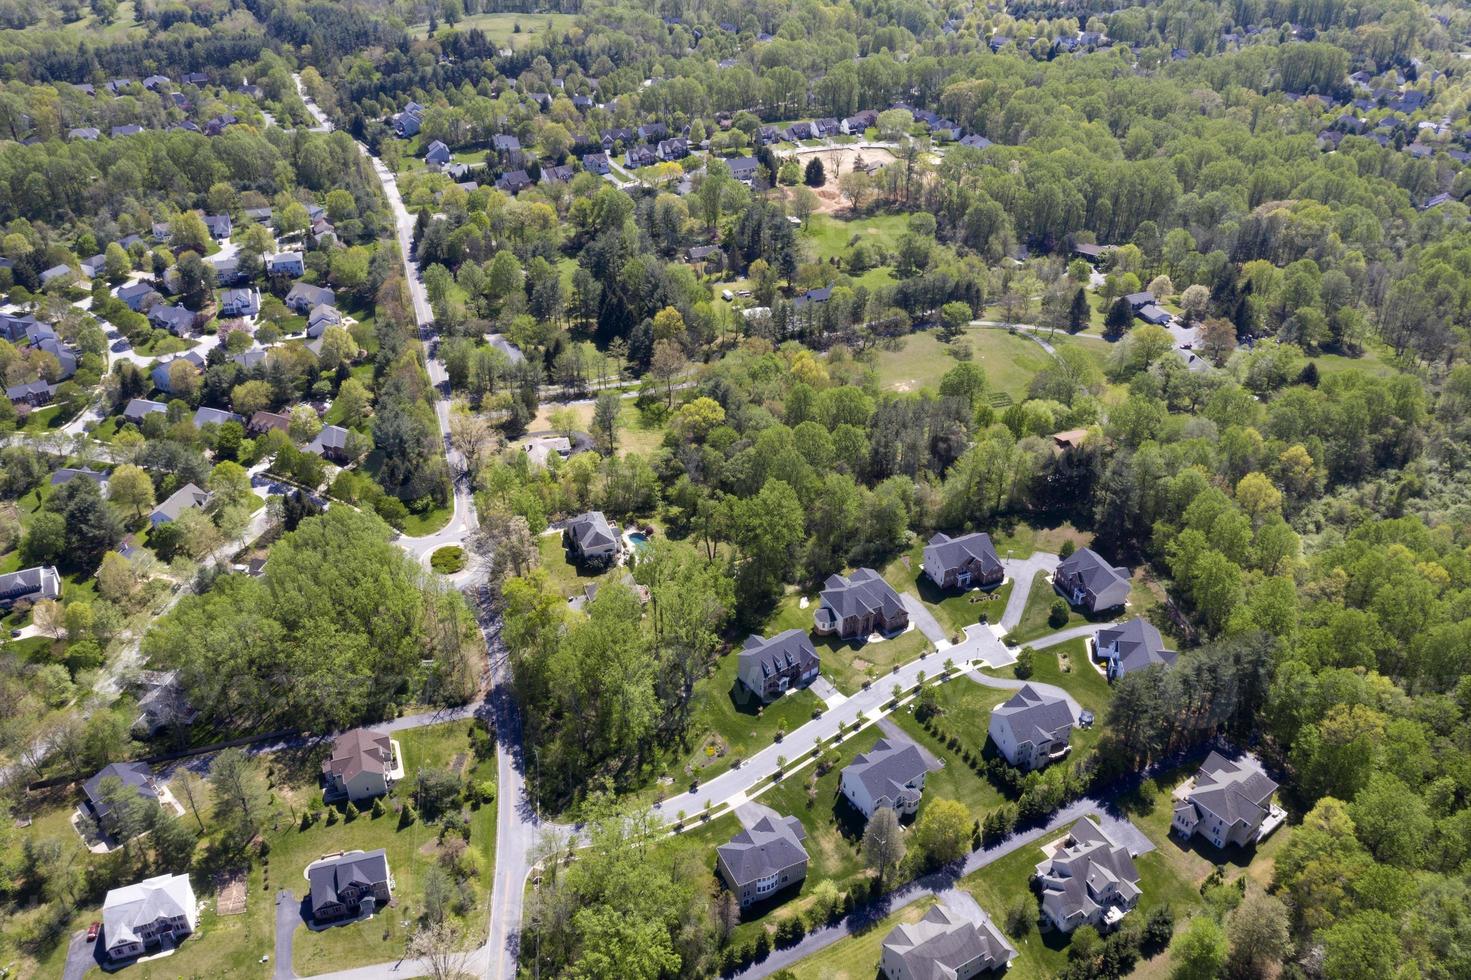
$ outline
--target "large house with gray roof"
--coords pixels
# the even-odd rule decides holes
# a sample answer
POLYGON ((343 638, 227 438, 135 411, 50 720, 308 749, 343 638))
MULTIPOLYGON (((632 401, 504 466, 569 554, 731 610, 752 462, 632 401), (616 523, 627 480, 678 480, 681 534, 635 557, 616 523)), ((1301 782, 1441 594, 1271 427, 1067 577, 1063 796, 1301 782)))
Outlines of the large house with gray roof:
POLYGON ((613 564, 621 554, 621 542, 616 526, 610 523, 601 511, 590 511, 570 519, 563 533, 563 544, 578 562, 591 565, 602 566, 613 564))
POLYGON ((814 617, 816 631, 823 635, 836 634, 844 639, 862 638, 876 632, 890 634, 904 630, 909 624, 908 612, 896 591, 872 568, 860 568, 850 576, 832 575, 825 582, 814 617))
POLYGON ((743 908, 800 884, 807 875, 808 855, 803 846, 806 830, 795 816, 780 817, 764 816, 749 828, 738 832, 729 843, 717 847, 717 872, 743 908))
POLYGON ((1053 577, 1054 588, 1073 605, 1093 614, 1123 606, 1128 598, 1130 590, 1130 576, 1127 569, 1111 565, 1090 548, 1082 548, 1059 563, 1053 577))
POLYGON ((61 578, 55 566, 38 566, 0 575, 0 609, 8 609, 18 602, 25 601, 33 602, 42 599, 58 599, 61 594, 61 578))
POLYGON ((1139 874, 1129 851, 1112 840, 1092 818, 1085 817, 1074 824, 1056 846, 1036 868, 1043 919, 1059 931, 1068 933, 1085 924, 1101 930, 1112 928, 1136 905, 1141 894, 1139 874))
POLYGON ((1252 844, 1266 836, 1281 823, 1281 809, 1272 802, 1278 785, 1250 760, 1234 762, 1213 751, 1207 758, 1191 784, 1175 807, 1171 828, 1185 839, 1197 834, 1217 847, 1252 844))
POLYGON ((898 924, 883 941, 879 969, 886 980, 965 980, 988 972, 1004 970, 1018 953, 984 914, 974 921, 937 903, 919 922, 898 924))
POLYGON ((1074 721, 1072 710, 1067 701, 1059 696, 1043 694, 1031 685, 1025 685, 1012 697, 992 711, 989 723, 989 733, 1003 757, 1013 766, 1028 771, 1040 768, 1065 756, 1070 748, 1069 740, 1074 721))
POLYGON ((385 850, 350 852, 312 865, 307 872, 309 884, 309 907, 314 921, 321 922, 372 913, 392 900, 392 882, 385 850))
POLYGON ((198 906, 187 874, 158 876, 108 892, 103 905, 103 945, 109 960, 116 961, 137 957, 150 950, 170 948, 195 931, 198 921, 198 906))
POLYGON ((163 502, 156 506, 149 516, 150 525, 155 527, 175 520, 187 510, 196 508, 203 509, 209 505, 212 495, 192 483, 188 483, 176 491, 163 502))
POLYGON ((1167 667, 1173 665, 1179 654, 1166 648, 1159 630, 1140 616, 1118 626, 1100 629, 1095 638, 1095 657, 1106 663, 1108 678, 1112 681, 1131 673, 1157 666, 1167 667))
POLYGON ((920 803, 929 766, 925 757, 912 742, 896 742, 880 737, 869 752, 857 754, 840 775, 840 792, 859 813, 869 820, 880 807, 893 808, 900 817, 914 814, 920 803))
POLYGON ((923 568, 926 574, 937 587, 943 589, 991 588, 1000 585, 1004 579, 1004 569, 988 533, 978 532, 952 538, 943 533, 936 533, 923 550, 923 568))
POLYGON ((105 832, 112 833, 116 825, 105 784, 115 780, 125 789, 130 789, 143 798, 158 802, 161 797, 161 791, 150 768, 142 762, 122 762, 108 764, 83 783, 86 809, 105 832))
POLYGON ((798 629, 789 629, 770 638, 752 635, 747 638, 738 656, 738 677, 746 687, 763 701, 774 700, 789 690, 807 685, 818 676, 820 665, 819 657, 807 633, 798 629))

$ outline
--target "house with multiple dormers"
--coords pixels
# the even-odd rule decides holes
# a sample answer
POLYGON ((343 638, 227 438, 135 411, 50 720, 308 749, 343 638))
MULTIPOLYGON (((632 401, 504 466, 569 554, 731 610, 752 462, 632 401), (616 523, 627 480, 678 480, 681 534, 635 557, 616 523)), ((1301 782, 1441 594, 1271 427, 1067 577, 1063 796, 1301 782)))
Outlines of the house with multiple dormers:
POLYGON ((1065 837, 1044 848, 1045 859, 1036 866, 1036 876, 1041 896, 1041 912, 1044 922, 1062 932, 1068 933, 1085 924, 1103 931, 1116 926, 1137 903, 1141 894, 1139 874, 1129 851, 1112 840, 1092 818, 1085 817, 1072 826, 1065 837))
POLYGON ((1070 734, 1075 721, 1071 707, 1064 697, 1044 693, 1031 685, 1025 685, 1010 698, 991 712, 988 730, 990 737, 1009 764, 1023 770, 1034 770, 1065 757, 1070 748, 1070 734))
POLYGON ((826 579, 814 617, 815 629, 821 635, 835 634, 844 639, 862 638, 874 633, 893 634, 906 629, 909 624, 908 612, 896 591, 872 568, 860 568, 847 577, 835 574, 826 579))
POLYGON ((1004 568, 988 533, 978 532, 952 538, 943 533, 936 533, 923 550, 923 571, 939 589, 991 588, 1002 584, 1005 576, 1004 568))
POLYGON ((1127 602, 1130 591, 1130 575, 1127 569, 1111 565, 1090 548, 1082 548, 1060 562, 1053 575, 1054 588, 1072 605, 1094 614, 1123 606, 1127 602))
POLYGON ((1177 653, 1166 648, 1159 630, 1141 617, 1136 617, 1120 625, 1100 629, 1094 639, 1094 657, 1105 663, 1108 679, 1112 681, 1134 672, 1158 666, 1165 667, 1173 665, 1178 657, 1177 653))
POLYGON ((918 809, 929 767, 926 758, 914 744, 909 742, 892 742, 881 736, 868 752, 856 755, 851 763, 843 769, 840 779, 840 793, 867 821, 881 807, 893 808, 900 817, 913 815, 918 809))
POLYGON ((353 851, 314 863, 306 870, 309 887, 308 904, 313 921, 321 923, 373 914, 392 900, 392 881, 385 849, 370 851, 353 851))
POLYGON ((804 630, 790 629, 769 638, 753 635, 748 637, 738 655, 738 676, 745 687, 763 701, 772 701, 787 692, 810 684, 819 674, 820 660, 808 634, 804 630))
POLYGON ((1265 838, 1285 820, 1285 812, 1272 800, 1279 785, 1250 760, 1233 761, 1212 750, 1195 777, 1177 790, 1171 830, 1186 839, 1199 836, 1218 848, 1251 845, 1265 838))
POLYGON ((147 952, 170 949, 196 930, 198 922, 198 905, 187 874, 156 876, 135 884, 109 890, 103 904, 101 939, 107 958, 114 962, 135 958, 147 952))
POLYGON ((966 980, 987 973, 1004 971, 1018 954, 984 913, 974 920, 940 904, 936 904, 916 923, 900 923, 887 935, 882 944, 879 971, 886 980, 966 980))
POLYGON ((35 602, 41 599, 59 599, 62 588, 62 581, 56 566, 38 566, 0 575, 0 609, 8 610, 18 602, 35 602))
POLYGON ((748 828, 740 831, 726 844, 717 847, 717 873, 743 909, 782 892, 799 886, 807 875, 808 855, 804 847, 805 829, 797 817, 763 816, 748 828))

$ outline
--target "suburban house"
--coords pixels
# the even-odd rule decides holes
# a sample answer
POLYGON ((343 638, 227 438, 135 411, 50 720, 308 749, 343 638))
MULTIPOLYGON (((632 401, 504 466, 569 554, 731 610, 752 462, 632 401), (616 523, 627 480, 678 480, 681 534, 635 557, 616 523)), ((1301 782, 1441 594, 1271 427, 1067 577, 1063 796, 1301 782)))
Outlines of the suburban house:
POLYGON ((839 129, 845 135, 861 135, 869 128, 876 125, 877 119, 877 113, 872 110, 862 110, 855 114, 842 120, 839 129))
POLYGON ((34 602, 40 599, 58 599, 61 594, 62 583, 56 566, 38 566, 0 575, 0 609, 8 609, 18 602, 25 601, 34 602))
POLYGON ((518 153, 523 149, 518 137, 512 134, 493 134, 491 141, 493 151, 498 154, 518 153))
POLYGON ((350 431, 344 427, 333 425, 325 425, 313 440, 304 447, 304 451, 320 456, 339 465, 349 462, 351 458, 348 446, 350 431))
POLYGON ((808 856, 803 845, 806 830, 795 816, 780 817, 764 816, 749 828, 741 830, 728 843, 717 847, 717 872, 743 908, 793 886, 799 886, 807 874, 808 856))
POLYGON ((867 821, 881 807, 894 808, 900 817, 911 815, 918 809, 929 767, 924 756, 912 742, 897 743, 880 736, 868 753, 859 753, 841 773, 840 792, 867 821))
POLYGON ((83 467, 79 468, 63 467, 53 472, 50 482, 52 486, 65 485, 75 479, 87 479, 97 484, 105 493, 107 485, 108 477, 106 473, 83 467))
POLYGON ((267 275, 278 275, 294 277, 299 277, 305 274, 304 254, 298 251, 287 251, 266 256, 265 265, 267 275))
POLYGON ((764 701, 772 701, 787 691, 807 685, 818 676, 820 660, 806 631, 791 628, 768 639, 757 635, 748 636, 738 656, 738 676, 745 686, 764 701))
POLYGON ((163 672, 146 670, 139 672, 137 684, 139 716, 134 721, 134 729, 151 737, 164 729, 192 724, 198 714, 188 700, 178 679, 178 671, 163 672))
POLYGON ((195 508, 203 509, 209 505, 212 495, 192 483, 188 483, 176 491, 162 503, 156 506, 149 516, 150 526, 155 527, 176 520, 184 511, 195 508))
POLYGON ((919 922, 897 925, 883 941, 879 970, 887 980, 965 980, 987 972, 1004 970, 1018 953, 983 913, 978 921, 971 921, 937 903, 919 922))
POLYGON ((655 153, 659 160, 669 162, 680 160, 689 155, 689 148, 688 141, 682 136, 661 141, 657 143, 655 153))
POLYGON ((335 307, 328 304, 319 304, 311 309, 307 319, 308 324, 306 333, 309 338, 315 339, 321 336, 329 326, 342 326, 342 314, 335 307))
POLYGON ((1082 548, 1059 563, 1053 577, 1054 588, 1074 606, 1080 607, 1091 613, 1096 613, 1125 605, 1130 592, 1130 576, 1127 569, 1110 565, 1092 549, 1082 548))
POLYGON ((369 852, 355 851, 313 864, 307 871, 310 892, 309 901, 312 917, 315 921, 327 921, 372 913, 392 900, 392 884, 385 850, 378 849, 369 852))
POLYGON ((161 790, 148 766, 138 762, 111 763, 90 777, 83 785, 83 792, 86 798, 84 805, 104 831, 110 832, 113 825, 111 807, 103 797, 103 782, 115 779, 124 787, 136 791, 139 796, 159 802, 161 795, 161 790))
POLYGON ((600 152, 589 153, 582 157, 581 162, 583 168, 586 172, 600 176, 610 174, 610 168, 608 154, 600 152))
POLYGON ((291 419, 288 415, 261 410, 254 413, 247 424, 247 433, 252 436, 258 436, 272 430, 279 431, 284 433, 288 431, 291 419))
POLYGON ((1043 849, 1047 857, 1035 868, 1041 894, 1041 909, 1043 920, 1062 932, 1070 932, 1086 923, 1100 930, 1115 926, 1140 898, 1139 875, 1129 851, 1116 844, 1092 818, 1085 817, 1072 826, 1065 837, 1043 849))
POLYGON ((1024 770, 1038 769, 1065 756, 1069 748, 1070 732, 1074 724, 1072 709, 1064 698, 1042 694, 1030 685, 1025 685, 1012 697, 991 711, 988 733, 1009 764, 1024 770))
POLYGON ((95 278, 102 274, 105 268, 106 259, 104 254, 100 253, 81 260, 80 259, 79 266, 83 275, 89 278, 95 278))
POLYGON ((651 165, 659 161, 654 151, 646 146, 635 146, 628 149, 625 153, 625 166, 630 169, 637 169, 651 165))
POLYGON ((495 181, 494 186, 504 193, 514 195, 533 186, 533 181, 525 170, 517 169, 503 174, 495 181))
POLYGON ((1175 805, 1171 828, 1186 839, 1198 834, 1217 847, 1252 844, 1265 838, 1285 819, 1285 813, 1272 801, 1278 785, 1250 760, 1234 762, 1213 751, 1209 755, 1192 781, 1184 787, 1183 797, 1175 805))
POLYGON ((432 167, 442 166, 450 162, 451 153, 446 144, 439 140, 434 140, 429 145, 425 153, 424 159, 427 164, 432 167))
POLYGON ((421 127, 423 107, 416 102, 410 101, 402 111, 392 116, 390 121, 397 137, 401 139, 406 139, 418 134, 421 127))
POLYGON ((15 405, 36 408, 49 404, 54 398, 57 386, 40 379, 33 381, 7 387, 4 395, 15 405))
POLYGON ((610 524, 601 511, 590 511, 569 520, 563 534, 563 544, 579 562, 597 565, 606 565, 614 563, 621 553, 621 545, 616 525, 610 524))
POLYGON ((1135 312, 1135 316, 1149 324, 1160 325, 1168 324, 1173 318, 1172 314, 1156 304, 1151 303, 1139 308, 1135 312))
POLYGON ((1095 658, 1106 662, 1108 678, 1114 680, 1133 672, 1156 666, 1171 666, 1176 660, 1179 654, 1166 648, 1159 630, 1141 617, 1136 617, 1121 625, 1100 629, 1095 638, 1095 658))
POLYGON ((725 161, 733 178, 745 184, 750 185, 756 176, 759 162, 753 157, 747 156, 730 157, 725 161))
POLYGON ((233 228, 231 219, 227 213, 218 215, 204 214, 203 221, 211 237, 217 240, 227 240, 231 236, 233 228))
POLYGON ((191 351, 165 361, 156 362, 150 372, 150 379, 158 390, 165 393, 171 393, 171 384, 170 375, 173 364, 180 362, 187 364, 197 371, 202 371, 205 365, 205 360, 197 352, 191 351))
POLYGON ((345 797, 354 802, 386 794, 391 783, 402 775, 402 764, 397 747, 387 734, 360 728, 339 735, 334 741, 331 755, 321 763, 325 785, 324 796, 328 801, 345 797))
POLYGON ((291 288, 284 300, 286 306, 302 316, 307 315, 313 307, 323 304, 335 307, 335 292, 329 288, 297 282, 291 288))
POLYGON ((162 402, 140 398, 132 398, 125 408, 123 414, 124 419, 135 424, 141 424, 148 415, 156 413, 167 414, 167 405, 162 402))
POLYGON ((987 588, 1000 585, 1004 578, 1004 569, 988 533, 978 532, 952 538, 943 533, 935 533, 923 551, 923 569, 932 582, 941 589, 980 587, 987 588))
POLYGON ((220 425, 230 422, 244 423, 245 419, 240 415, 224 410, 202 406, 196 410, 192 420, 195 428, 199 429, 208 424, 220 425))
POLYGON ((103 944, 109 959, 116 961, 137 957, 150 950, 170 948, 195 931, 198 921, 198 905, 187 874, 158 876, 108 892, 103 905, 103 944))
POLYGON ((252 288, 227 289, 221 294, 217 315, 222 318, 245 318, 258 316, 260 308, 260 299, 259 290, 252 288))
POLYGON ((185 308, 157 303, 148 312, 148 320, 154 327, 167 330, 176 336, 183 337, 193 330, 197 314, 185 308))
POLYGON ((823 635, 836 634, 845 639, 862 638, 876 632, 888 634, 901 631, 909 626, 908 612, 894 589, 874 569, 860 568, 847 578, 835 574, 826 579, 814 617, 816 631, 823 635))
POLYGON ((561 165, 548 165, 541 168, 539 183, 563 184, 570 182, 576 174, 576 170, 570 163, 561 165))

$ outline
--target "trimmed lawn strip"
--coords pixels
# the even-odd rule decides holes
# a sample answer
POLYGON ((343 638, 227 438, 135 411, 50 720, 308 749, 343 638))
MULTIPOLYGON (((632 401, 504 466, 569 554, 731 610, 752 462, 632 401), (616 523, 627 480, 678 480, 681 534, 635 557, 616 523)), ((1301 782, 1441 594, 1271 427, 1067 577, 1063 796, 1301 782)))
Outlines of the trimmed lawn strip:
POLYGON ((1011 631, 1008 638, 1020 646, 1058 631, 1088 624, 1089 620, 1068 605, 1068 621, 1060 626, 1053 626, 1049 620, 1053 600, 1062 598, 1054 589, 1049 575, 1045 572, 1037 572, 1029 588, 1027 602, 1016 628, 1011 631))
POLYGON ((858 935, 837 942, 817 953, 800 961, 791 968, 798 980, 873 980, 881 955, 882 943, 895 926, 918 922, 936 902, 927 896, 907 907, 886 917, 858 935))

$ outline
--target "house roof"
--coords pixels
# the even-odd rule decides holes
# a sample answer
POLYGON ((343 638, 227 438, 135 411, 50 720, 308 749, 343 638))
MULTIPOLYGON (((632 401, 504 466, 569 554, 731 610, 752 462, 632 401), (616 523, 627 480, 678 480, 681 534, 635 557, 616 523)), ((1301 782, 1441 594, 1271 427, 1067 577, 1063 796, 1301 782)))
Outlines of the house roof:
POLYGON ((929 767, 924 756, 913 743, 892 743, 886 738, 880 737, 869 752, 857 754, 843 772, 859 781, 867 790, 871 799, 876 802, 886 799, 893 801, 915 794, 905 785, 928 773, 929 767))
POLYGON ((106 947, 110 949, 126 943, 140 943, 144 941, 138 930, 161 919, 183 917, 193 926, 196 920, 197 910, 195 896, 187 874, 158 876, 108 892, 103 907, 104 936, 106 947))
POLYGON ((244 422, 243 417, 235 413, 220 409, 202 406, 196 410, 193 420, 194 428, 199 428, 206 424, 223 424, 227 422, 244 422))
POLYGON ((65 484, 77 478, 89 479, 98 484, 105 482, 107 478, 107 474, 84 467, 78 468, 64 467, 55 471, 52 475, 50 482, 53 486, 65 484))
POLYGON ((892 954, 904 963, 908 976, 921 980, 954 980, 961 968, 974 963, 979 963, 979 971, 966 970, 966 975, 1001 968, 1018 954, 984 915, 977 922, 968 921, 938 903, 917 923, 897 925, 882 942, 884 955, 892 954))
POLYGON ((251 432, 262 432, 273 429, 284 432, 288 430, 291 420, 288 415, 261 410, 254 413, 249 421, 248 427, 251 432))
POLYGON ((60 595, 61 583, 59 574, 55 566, 38 566, 0 575, 0 596, 15 596, 24 594, 41 593, 52 596, 60 595))
POLYGON ((157 792, 153 785, 152 773, 148 766, 139 762, 124 762, 110 764, 97 772, 83 784, 83 792, 99 817, 104 816, 108 809, 101 799, 101 785, 107 778, 117 778, 124 786, 136 789, 143 796, 157 799, 157 792))
POLYGON ((124 410, 124 417, 133 421, 140 421, 151 413, 167 413, 167 405, 161 402, 140 398, 132 398, 124 410))
POLYGON ((601 511, 589 511, 570 520, 566 529, 581 550, 595 549, 616 543, 617 537, 601 511))
POLYGON ((748 665, 756 663, 763 678, 772 676, 794 665, 803 671, 816 666, 820 661, 806 630, 790 629, 769 638, 753 635, 747 638, 739 655, 740 672, 744 674, 748 665))
POLYGON ((40 394, 53 395, 56 387, 41 379, 5 388, 5 396, 12 401, 19 401, 40 394))
POLYGON ((325 425, 311 442, 305 447, 305 451, 320 455, 327 450, 346 451, 349 435, 349 429, 334 425, 325 425))
POLYGON ((1136 617, 1121 625, 1102 629, 1096 635, 1096 642, 1099 649, 1115 645, 1118 652, 1118 662, 1115 669, 1118 676, 1158 665, 1168 666, 1174 663, 1179 654, 1166 648, 1159 630, 1141 617, 1136 617))
POLYGON ((731 876, 737 888, 806 861, 808 856, 802 843, 805 839, 805 828, 795 816, 779 817, 764 816, 748 829, 744 829, 735 835, 729 843, 719 846, 717 852, 731 876))
POLYGON ((341 892, 351 886, 368 887, 381 882, 387 882, 389 877, 388 864, 385 850, 380 848, 372 851, 350 853, 328 861, 321 862, 310 868, 307 873, 310 886, 310 900, 313 913, 325 906, 337 903, 341 892))
POLYGON ((1071 728, 1074 722, 1072 711, 1066 700, 1062 697, 1045 695, 1028 684, 992 712, 993 716, 1007 719, 1018 742, 1035 744, 1051 741, 1057 733, 1071 728))
POLYGON ((195 319, 195 313, 185 308, 181 307, 158 304, 149 311, 148 318, 153 322, 172 331, 179 329, 187 330, 193 326, 195 319))
POLYGON ((1002 566, 993 544, 988 534, 983 532, 976 532, 953 538, 943 533, 935 534, 924 549, 923 562, 926 570, 944 570, 955 569, 972 560, 977 561, 985 571, 1000 570, 1002 566))
POLYGON ((1229 824, 1240 822, 1258 823, 1266 814, 1270 799, 1279 786, 1259 768, 1249 761, 1234 762, 1213 751, 1204 762, 1188 798, 1189 803, 1207 810, 1229 824))
POLYGON ((1087 590, 1097 593, 1119 582, 1128 583, 1129 577, 1125 570, 1112 566, 1099 555, 1090 548, 1082 548, 1059 563, 1056 573, 1066 578, 1079 577, 1087 590))
POLYGON ((210 494, 189 482, 175 492, 151 512, 151 517, 160 516, 170 521, 177 519, 186 509, 206 507, 211 499, 210 494))
POLYGON ((1057 921, 1089 918, 1102 904, 1098 899, 1106 899, 1109 892, 1116 889, 1122 898, 1138 894, 1139 874, 1128 851, 1118 845, 1090 818, 1083 818, 1071 827, 1062 847, 1038 868, 1043 908, 1057 921))
POLYGON ((324 776, 335 776, 346 782, 363 772, 385 774, 392 765, 393 751, 390 736, 364 728, 359 728, 340 734, 334 741, 331 755, 321 763, 324 776))
POLYGON ((291 288, 286 297, 285 301, 288 306, 292 306, 304 303, 310 307, 322 304, 335 305, 335 295, 332 289, 300 282, 296 282, 291 288))
POLYGON ((876 613, 888 618, 902 611, 904 606, 895 590, 873 569, 860 568, 846 578, 835 574, 826 579, 821 596, 821 605, 831 611, 835 618, 839 621, 848 617, 876 613))

